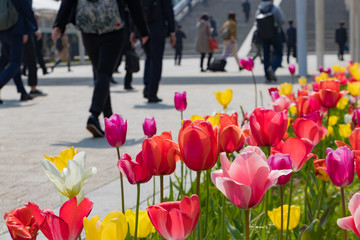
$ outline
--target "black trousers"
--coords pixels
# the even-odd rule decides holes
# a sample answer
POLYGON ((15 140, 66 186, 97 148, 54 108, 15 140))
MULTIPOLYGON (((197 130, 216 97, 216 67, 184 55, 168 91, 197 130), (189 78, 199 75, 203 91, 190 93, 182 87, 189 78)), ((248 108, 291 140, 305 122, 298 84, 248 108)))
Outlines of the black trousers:
MULTIPOLYGON (((205 56, 205 53, 201 53, 200 64, 201 70, 203 70, 203 64, 205 56)), ((212 53, 209 53, 208 55, 207 68, 209 68, 211 61, 212 57, 212 53)))
POLYGON ((344 50, 345 43, 338 43, 339 50, 338 53, 338 58, 341 60, 343 60, 344 50))
POLYGON ((37 62, 35 37, 34 34, 29 34, 29 36, 28 40, 24 45, 24 57, 23 59, 24 63, 28 69, 28 86, 36 86, 38 85, 37 68, 37 62))
POLYGON ((292 51, 292 55, 295 59, 296 57, 296 50, 297 52, 296 45, 294 44, 288 44, 287 47, 287 63, 289 63, 290 58, 290 54, 292 51))
POLYGON ((100 35, 96 34, 90 34, 82 33, 83 41, 86 51, 88 54, 95 72, 95 78, 93 95, 90 110, 89 110, 93 115, 98 116, 102 113, 104 114, 104 117, 109 117, 112 115, 112 111, 110 95, 110 82, 113 72, 115 66, 119 57, 123 44, 124 37, 123 36, 124 32, 121 28, 121 30, 103 34, 100 35))

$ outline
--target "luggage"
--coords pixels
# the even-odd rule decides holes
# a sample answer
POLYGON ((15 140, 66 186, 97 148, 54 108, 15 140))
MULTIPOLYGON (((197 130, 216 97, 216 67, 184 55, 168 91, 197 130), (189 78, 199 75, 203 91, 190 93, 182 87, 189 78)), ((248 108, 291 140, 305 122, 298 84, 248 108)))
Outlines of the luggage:
POLYGON ((213 62, 210 65, 208 69, 208 70, 216 72, 216 71, 220 71, 224 72, 225 70, 226 63, 227 63, 225 59, 221 58, 215 58, 213 62))

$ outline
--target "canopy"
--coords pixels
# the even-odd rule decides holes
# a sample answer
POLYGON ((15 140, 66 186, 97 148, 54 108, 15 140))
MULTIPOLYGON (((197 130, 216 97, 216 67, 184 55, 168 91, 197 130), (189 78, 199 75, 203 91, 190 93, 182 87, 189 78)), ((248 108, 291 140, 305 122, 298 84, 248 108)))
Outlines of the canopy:
POLYGON ((43 10, 41 9, 48 10, 53 10, 58 11, 59 7, 60 7, 61 1, 49 0, 33 0, 33 4, 32 5, 33 9, 38 10, 43 10))

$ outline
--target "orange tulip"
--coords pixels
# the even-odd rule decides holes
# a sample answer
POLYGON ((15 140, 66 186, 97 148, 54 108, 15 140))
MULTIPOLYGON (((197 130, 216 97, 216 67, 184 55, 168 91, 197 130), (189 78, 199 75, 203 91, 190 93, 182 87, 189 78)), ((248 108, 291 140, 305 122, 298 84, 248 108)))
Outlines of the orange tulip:
POLYGON ((313 163, 314 167, 315 175, 319 180, 324 181, 328 181, 330 179, 327 173, 324 169, 326 169, 326 164, 325 159, 317 159, 319 160, 314 160, 313 163))
POLYGON ((293 129, 296 136, 301 138, 305 138, 309 140, 313 143, 314 146, 319 143, 321 139, 326 136, 327 131, 326 127, 322 126, 321 123, 315 123, 313 120, 304 118, 300 118, 296 119, 293 125, 293 129))
POLYGON ((319 92, 314 94, 313 96, 320 102, 323 107, 328 108, 332 108, 336 107, 337 104, 341 97, 345 95, 348 91, 340 91, 340 82, 338 81, 328 80, 326 81, 321 81, 320 83, 320 87, 319 92))

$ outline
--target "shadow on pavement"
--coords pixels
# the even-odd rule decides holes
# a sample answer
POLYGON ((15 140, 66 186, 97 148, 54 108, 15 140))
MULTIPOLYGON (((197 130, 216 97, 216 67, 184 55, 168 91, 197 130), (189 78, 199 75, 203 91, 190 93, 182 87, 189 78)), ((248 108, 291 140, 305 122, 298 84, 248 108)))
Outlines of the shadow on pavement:
POLYGON ((163 109, 164 110, 169 109, 173 109, 174 107, 174 105, 169 105, 162 103, 146 103, 143 105, 134 105, 134 108, 137 109, 155 109, 159 110, 163 109))
MULTIPOLYGON (((90 137, 81 140, 78 142, 72 142, 64 141, 52 144, 50 145, 55 146, 61 146, 66 147, 75 146, 81 148, 95 148, 100 149, 107 148, 111 148, 107 141, 105 137, 103 138, 94 138, 90 137)), ((133 139, 127 139, 124 145, 127 146, 131 146, 139 144, 141 144, 143 140, 143 138, 137 139, 131 138, 133 139)))
POLYGON ((5 108, 15 108, 22 107, 22 108, 26 107, 30 107, 35 105, 36 104, 35 102, 31 102, 31 104, 25 104, 27 105, 20 104, 22 103, 18 100, 11 99, 11 100, 2 99, 4 103, 0 105, 0 109, 5 108))

